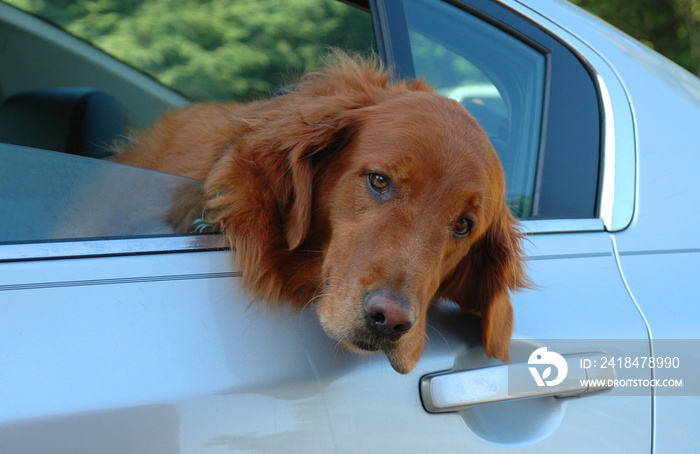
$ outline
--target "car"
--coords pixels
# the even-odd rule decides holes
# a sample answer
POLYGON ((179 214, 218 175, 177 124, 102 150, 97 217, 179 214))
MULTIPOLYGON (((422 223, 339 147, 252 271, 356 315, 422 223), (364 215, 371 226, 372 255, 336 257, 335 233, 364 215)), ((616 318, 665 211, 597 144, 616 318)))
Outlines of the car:
POLYGON ((528 270, 535 287, 511 295, 516 319, 509 364, 487 357, 481 344, 479 317, 459 312, 445 300, 432 309, 424 354, 411 374, 398 375, 382 355, 356 356, 338 347, 323 333, 312 308, 267 310, 242 289, 232 255, 217 232, 173 235, 162 217, 183 177, 128 166, 109 160, 109 148, 134 126, 147 127, 164 111, 189 104, 189 98, 34 15, 0 2, 0 341, 0 452, 386 452, 695 452, 700 444, 700 308, 692 286, 700 266, 698 199, 700 80, 616 29, 563 0, 344 0, 343 5, 365 18, 375 50, 398 77, 423 77, 445 95, 458 100, 479 120, 498 151, 507 174, 508 200, 527 235, 528 270))

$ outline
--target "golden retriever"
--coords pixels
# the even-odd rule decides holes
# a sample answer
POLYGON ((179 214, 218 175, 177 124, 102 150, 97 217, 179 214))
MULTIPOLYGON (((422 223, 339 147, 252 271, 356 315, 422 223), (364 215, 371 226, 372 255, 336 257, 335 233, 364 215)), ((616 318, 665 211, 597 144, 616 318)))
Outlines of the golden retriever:
POLYGON ((185 193, 172 222, 182 230, 205 210, 206 219, 224 233, 235 254, 244 284, 259 299, 274 303, 286 301, 299 308, 314 302, 320 323, 328 335, 356 352, 383 351, 396 371, 408 374, 415 366, 423 349, 427 312, 431 302, 444 298, 456 301, 464 311, 481 314, 483 344, 487 355, 508 362, 513 320, 509 291, 527 286, 520 232, 505 199, 505 179, 500 161, 483 130, 460 103, 439 95, 422 80, 394 81, 378 61, 339 53, 323 68, 307 75, 286 94, 250 104, 202 103, 168 113, 120 152, 120 162, 203 179, 203 186, 185 193))

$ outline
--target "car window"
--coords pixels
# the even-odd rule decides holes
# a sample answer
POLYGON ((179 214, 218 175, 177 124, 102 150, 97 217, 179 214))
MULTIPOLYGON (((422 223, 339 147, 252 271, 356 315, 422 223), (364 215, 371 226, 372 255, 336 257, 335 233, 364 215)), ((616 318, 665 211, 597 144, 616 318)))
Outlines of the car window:
MULTIPOLYGON (((577 57, 545 32, 496 3, 479 3, 480 11, 437 0, 384 0, 387 15, 403 23, 406 35, 388 31, 392 45, 408 47, 409 64, 395 50, 389 59, 399 74, 423 76, 442 93, 463 103, 482 125, 498 151, 506 171, 509 202, 515 214, 522 219, 582 219, 596 216, 599 167, 600 118, 595 84, 577 57)), ((369 12, 334 0, 302 0, 298 2, 258 2, 246 0, 225 2, 139 0, 127 2, 61 2, 10 0, 12 4, 48 19, 196 99, 246 100, 268 95, 303 71, 318 65, 328 45, 363 51, 376 47, 369 12), (181 8, 199 10, 203 17, 181 8)), ((162 218, 173 198, 169 192, 185 180, 139 169, 129 170, 117 164, 58 153, 52 156, 4 146, 0 168, 6 184, 0 197, 0 242, 33 242, 58 239, 161 235, 169 231, 162 218), (112 205, 116 211, 112 217, 108 212, 112 205), (58 170, 55 179, 48 169, 58 170), (108 218, 114 225, 104 225, 108 218)), ((52 67, 46 67, 41 75, 52 74, 52 67)))
POLYGON ((452 6, 439 1, 409 1, 404 4, 412 57, 416 75, 424 77, 443 94, 462 103, 485 129, 500 157, 507 176, 508 201, 517 216, 523 218, 531 216, 540 143, 545 80, 545 56, 541 53, 501 30, 452 6))
POLYGON ((374 47, 374 36, 369 12, 335 0, 305 0, 290 2, 246 0, 217 1, 135 0, 126 2, 82 0, 68 2, 15 0, 4 0, 8 3, 52 22, 65 30, 155 78, 162 83, 195 100, 229 100, 246 101, 266 96, 302 72, 319 66, 321 57, 330 46, 365 53, 374 47))

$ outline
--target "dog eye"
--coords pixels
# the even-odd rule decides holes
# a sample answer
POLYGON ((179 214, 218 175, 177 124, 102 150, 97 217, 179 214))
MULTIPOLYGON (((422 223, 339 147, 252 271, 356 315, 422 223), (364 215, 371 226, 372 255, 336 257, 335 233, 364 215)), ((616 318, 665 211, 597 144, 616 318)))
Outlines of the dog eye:
POLYGON ((472 230, 473 226, 473 221, 465 216, 463 216, 458 219, 453 228, 453 231, 456 236, 461 237, 465 236, 472 230))
POLYGON ((370 187, 377 193, 381 194, 385 193, 388 189, 390 184, 389 179, 385 176, 380 174, 372 173, 367 175, 367 180, 370 187))

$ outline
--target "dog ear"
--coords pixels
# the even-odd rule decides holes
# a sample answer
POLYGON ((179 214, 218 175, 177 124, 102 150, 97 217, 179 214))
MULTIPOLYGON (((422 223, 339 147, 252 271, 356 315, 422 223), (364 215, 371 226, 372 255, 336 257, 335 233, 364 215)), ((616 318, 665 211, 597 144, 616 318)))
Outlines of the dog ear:
POLYGON ((513 329, 513 311, 510 301, 509 291, 527 287, 529 283, 525 273, 522 246, 523 234, 518 230, 516 222, 507 206, 503 204, 502 210, 496 217, 487 231, 472 248, 448 279, 443 283, 439 294, 458 303, 463 312, 473 312, 481 315, 483 344, 487 355, 506 362, 510 359, 509 345, 513 329))
POLYGON ((331 153, 345 146, 356 127, 349 114, 333 118, 326 116, 325 121, 304 121, 292 115, 280 115, 280 119, 268 128, 259 128, 232 144, 211 170, 205 186, 207 220, 225 234, 228 242, 236 251, 236 262, 243 275, 243 285, 252 290, 257 298, 271 302, 286 301, 300 307, 312 300, 319 288, 320 263, 317 259, 321 255, 298 249, 305 239, 310 228, 313 207, 312 194, 317 161, 326 153, 331 153))
MULTIPOLYGON (((284 221, 284 228, 287 244, 290 250, 294 250, 302 244, 306 237, 310 228, 313 206, 313 188, 315 165, 325 154, 340 150, 346 146, 354 134, 357 124, 347 112, 339 112, 334 116, 327 116, 321 120, 314 123, 304 121, 300 124, 290 125, 290 133, 294 134, 296 142, 288 155, 288 163, 291 174, 292 186, 291 201, 283 211, 284 221)), ((278 134, 286 134, 283 128, 278 134)))

